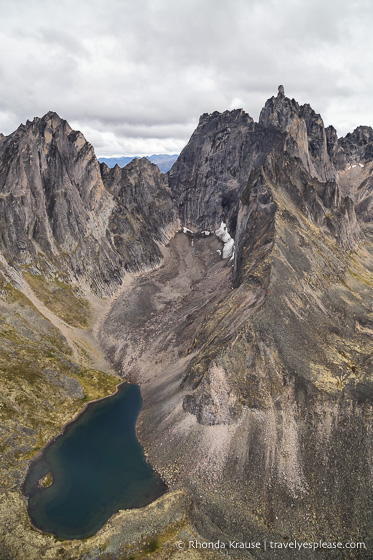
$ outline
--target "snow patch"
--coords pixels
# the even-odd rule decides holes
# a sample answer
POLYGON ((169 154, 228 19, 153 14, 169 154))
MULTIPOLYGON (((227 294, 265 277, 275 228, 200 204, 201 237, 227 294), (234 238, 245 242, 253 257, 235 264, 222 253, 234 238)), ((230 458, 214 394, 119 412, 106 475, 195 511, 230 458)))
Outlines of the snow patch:
POLYGON ((362 168, 364 168, 364 164, 359 163, 359 166, 362 168))
POLYGON ((356 168, 358 166, 355 164, 351 166, 353 167, 351 168, 356 168))
POLYGON ((224 245, 222 253, 222 258, 225 259, 231 256, 234 250, 234 239, 232 238, 227 230, 227 225, 223 222, 221 222, 221 224, 219 228, 215 231, 215 235, 224 243, 224 245))
POLYGON ((351 168, 351 166, 350 166, 346 169, 350 170, 351 168))
POLYGON ((207 236, 209 236, 211 232, 209 231, 202 231, 201 234, 207 236))
POLYGON ((185 227, 183 227, 183 232, 184 234, 189 233, 193 234, 195 233, 191 230, 185 227))
POLYGON ((234 241, 231 237, 224 245, 223 249, 223 253, 222 255, 223 259, 230 257, 233 253, 234 247, 234 241))

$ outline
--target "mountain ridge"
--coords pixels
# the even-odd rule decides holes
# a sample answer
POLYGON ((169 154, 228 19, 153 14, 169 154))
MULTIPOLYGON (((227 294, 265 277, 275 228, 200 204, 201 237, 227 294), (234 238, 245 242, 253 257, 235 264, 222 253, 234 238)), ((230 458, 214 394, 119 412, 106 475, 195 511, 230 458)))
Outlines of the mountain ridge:
MULTIPOLYGON (((47 537, 33 534, 21 519, 20 482, 41 433, 46 437, 42 421, 27 432, 35 401, 40 403, 40 386, 46 385, 49 401, 57 404, 53 421, 49 407, 44 409, 49 435, 63 423, 62 399, 71 411, 82 398, 88 357, 77 346, 73 354, 27 297, 31 289, 45 306, 66 320, 73 346, 79 324, 84 331, 83 315, 96 334, 95 340, 119 375, 141 384, 143 408, 137 430, 148 457, 174 493, 187 492, 190 504, 176 513, 207 539, 241 539, 253 534, 257 539, 317 541, 333 534, 333 539, 364 541, 369 548, 373 543, 373 527, 368 513, 372 506, 373 344, 373 229, 373 136, 371 127, 360 127, 342 139, 308 106, 287 98, 281 85, 277 95, 267 101, 257 124, 243 109, 201 115, 197 128, 167 175, 145 158, 132 160, 126 167, 99 165, 91 145, 53 112, 20 127, 0 142, 0 334, 6 342, 6 353, 0 354, 5 402, 20 414, 3 418, 8 431, 29 434, 14 441, 13 469, 4 493, 4 502, 12 516, 12 532, 2 532, 3 549, 20 560, 24 554, 35 560, 47 537), (40 372, 33 373, 37 382, 12 361, 22 346, 25 359, 35 360, 35 342, 29 323, 31 317, 41 335, 40 372), (60 385, 50 392, 52 376, 60 376, 69 392, 65 398, 60 385), (220 253, 228 240, 234 239, 234 252, 225 260, 220 253), (46 362, 55 356, 53 375, 46 362)), ((120 556, 118 526, 103 529, 113 538, 110 551, 101 539, 100 547, 120 556)), ((50 540, 49 559, 62 547, 66 554, 75 555, 71 546, 50 540)), ((94 539, 77 545, 81 559, 98 545, 94 539)), ((175 538, 166 545, 171 559, 175 554, 175 538)), ((303 550, 296 558, 309 559, 313 553, 303 550)), ((96 374, 104 391, 106 377, 96 374)), ((347 550, 335 558, 349 558, 347 550)))
POLYGON ((123 167, 130 163, 134 159, 141 159, 141 157, 145 157, 151 162, 156 164, 161 172, 161 173, 165 173, 169 171, 176 160, 179 154, 154 154, 150 156, 139 156, 101 157, 97 158, 100 163, 105 163, 110 169, 116 166, 123 167))

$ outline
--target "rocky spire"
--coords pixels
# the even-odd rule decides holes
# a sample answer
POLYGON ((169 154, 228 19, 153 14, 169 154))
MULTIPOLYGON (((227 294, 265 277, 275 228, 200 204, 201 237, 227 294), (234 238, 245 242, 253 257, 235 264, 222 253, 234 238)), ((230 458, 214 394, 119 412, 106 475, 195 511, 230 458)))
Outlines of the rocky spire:
POLYGON ((286 149, 290 154, 301 159, 307 170, 313 176, 323 181, 334 179, 336 172, 328 154, 328 145, 324 125, 321 116, 312 109, 309 104, 299 105, 296 101, 285 96, 284 88, 281 84, 278 88, 278 95, 267 100, 265 105, 260 114, 259 123, 266 127, 273 127, 278 129, 287 134, 286 149))

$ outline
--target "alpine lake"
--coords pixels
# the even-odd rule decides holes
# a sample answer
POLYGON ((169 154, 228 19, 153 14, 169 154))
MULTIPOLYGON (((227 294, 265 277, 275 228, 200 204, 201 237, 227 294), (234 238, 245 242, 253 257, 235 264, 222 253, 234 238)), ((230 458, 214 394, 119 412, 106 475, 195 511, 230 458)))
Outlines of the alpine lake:
POLYGON ((116 394, 96 402, 90 403, 80 416, 65 428, 62 434, 47 445, 42 452, 30 465, 23 487, 23 492, 28 500, 28 515, 34 527, 63 539, 82 539, 91 536, 99 530, 111 516, 121 509, 131 509, 145 506, 165 493, 167 489, 166 485, 146 460, 143 450, 136 437, 135 424, 142 405, 142 400, 139 386, 132 384, 124 383, 119 386, 116 394))

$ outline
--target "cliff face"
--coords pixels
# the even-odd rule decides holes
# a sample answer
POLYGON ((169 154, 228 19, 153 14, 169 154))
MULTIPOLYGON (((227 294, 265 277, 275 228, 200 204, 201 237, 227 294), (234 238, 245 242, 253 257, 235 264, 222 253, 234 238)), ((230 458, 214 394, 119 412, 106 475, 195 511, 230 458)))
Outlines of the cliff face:
POLYGON ((111 175, 108 169, 102 176, 92 147, 80 132, 72 131, 68 124, 55 113, 49 113, 42 118, 21 126, 0 144, 0 204, 1 248, 5 260, 19 266, 28 265, 52 274, 62 269, 67 279, 82 282, 98 294, 110 294, 121 285, 124 271, 152 266, 161 259, 155 240, 167 237, 171 222, 176 219, 170 196, 162 185, 158 169, 142 160, 123 173, 123 177, 131 177, 132 186, 136 184, 138 191, 131 190, 132 201, 126 200, 127 206, 120 206, 123 198, 117 185, 122 181, 124 190, 126 180, 116 176, 116 171, 111 175), (144 224, 153 210, 147 207, 150 194, 164 203, 157 224, 155 219, 144 228, 144 224), (107 180, 113 188, 113 193, 105 186, 103 180, 107 180), (139 207, 135 208, 136 198, 141 201, 139 207))
POLYGON ((158 265, 162 257, 158 243, 166 244, 178 228, 179 224, 177 210, 168 187, 167 178, 161 174, 157 166, 145 158, 132 160, 125 168, 116 167, 109 169, 105 164, 101 164, 103 182, 114 198, 115 205, 108 222, 108 229, 113 246, 122 258, 121 262, 127 271, 158 265))
POLYGON ((372 163, 373 159, 373 131, 371 127, 360 126, 352 133, 347 134, 345 138, 338 140, 333 151, 333 158, 339 173, 339 177, 342 190, 352 198, 355 204, 356 212, 362 222, 369 224, 373 221, 373 167, 372 163))
POLYGON ((348 133, 344 138, 339 139, 334 157, 338 169, 342 169, 355 162, 368 163, 372 161, 373 157, 373 128, 366 126, 359 126, 352 133, 348 133))
POLYGON ((262 165, 267 154, 275 147, 282 146, 284 139, 280 131, 274 130, 264 130, 260 124, 256 124, 250 116, 242 110, 235 110, 230 112, 206 114, 201 117, 196 130, 169 173, 169 183, 178 205, 182 223, 187 227, 201 231, 217 229, 221 219, 228 223, 228 230, 233 234, 236 226, 238 203, 251 169, 262 165))
POLYGON ((301 106, 293 99, 291 100, 286 97, 282 86, 280 86, 278 95, 268 100, 265 105, 260 114, 259 121, 264 127, 272 127, 286 133, 285 150, 290 153, 293 157, 300 157, 304 167, 312 176, 324 181, 335 178, 335 172, 334 167, 330 160, 328 152, 327 136, 322 119, 308 104, 301 106))
POLYGON ((57 254, 60 249, 71 254, 75 252, 85 234, 90 234, 99 239, 105 230, 105 209, 110 206, 110 197, 103 186, 98 165, 95 159, 93 149, 84 139, 80 133, 73 132, 66 121, 61 120, 56 113, 49 113, 42 119, 37 119, 19 127, 17 131, 5 139, 1 147, 1 168, 0 181, 2 197, 2 244, 5 251, 13 255, 19 252, 19 262, 27 262, 37 254, 38 249, 49 255, 57 254), (97 219, 102 213, 102 220, 97 219))
MULTIPOLYGON (((15 286, 22 287, 21 272, 40 293, 64 294, 60 305, 45 296, 46 307, 76 307, 77 293, 66 296, 70 285, 78 280, 88 293, 111 294, 127 274, 126 286, 111 304, 98 331, 100 343, 122 376, 141 383, 144 404, 137 430, 150 459, 172 489, 188 489, 192 519, 206 539, 247 539, 248 534, 277 541, 360 540, 373 547, 372 504, 373 334, 373 267, 372 208, 373 136, 370 127, 360 127, 342 139, 308 106, 287 98, 281 86, 278 95, 267 101, 257 124, 242 110, 201 116, 199 125, 168 175, 163 175, 147 159, 135 160, 124 169, 98 166, 91 146, 54 113, 33 121, 0 142, 0 168, 1 272, 15 286), (231 260, 219 256, 226 236, 222 220, 234 241, 235 251, 231 260), (47 288, 34 280, 37 271, 48 279, 47 288), (67 281, 65 285, 50 282, 56 273, 67 281), (180 225, 193 231, 175 234, 180 225), (220 237, 205 234, 220 229, 220 237)), ((10 286, 4 279, 3 301, 10 286)), ((305 550, 295 558, 311 558, 305 550)), ((338 558, 350 558, 343 551, 338 558)))

